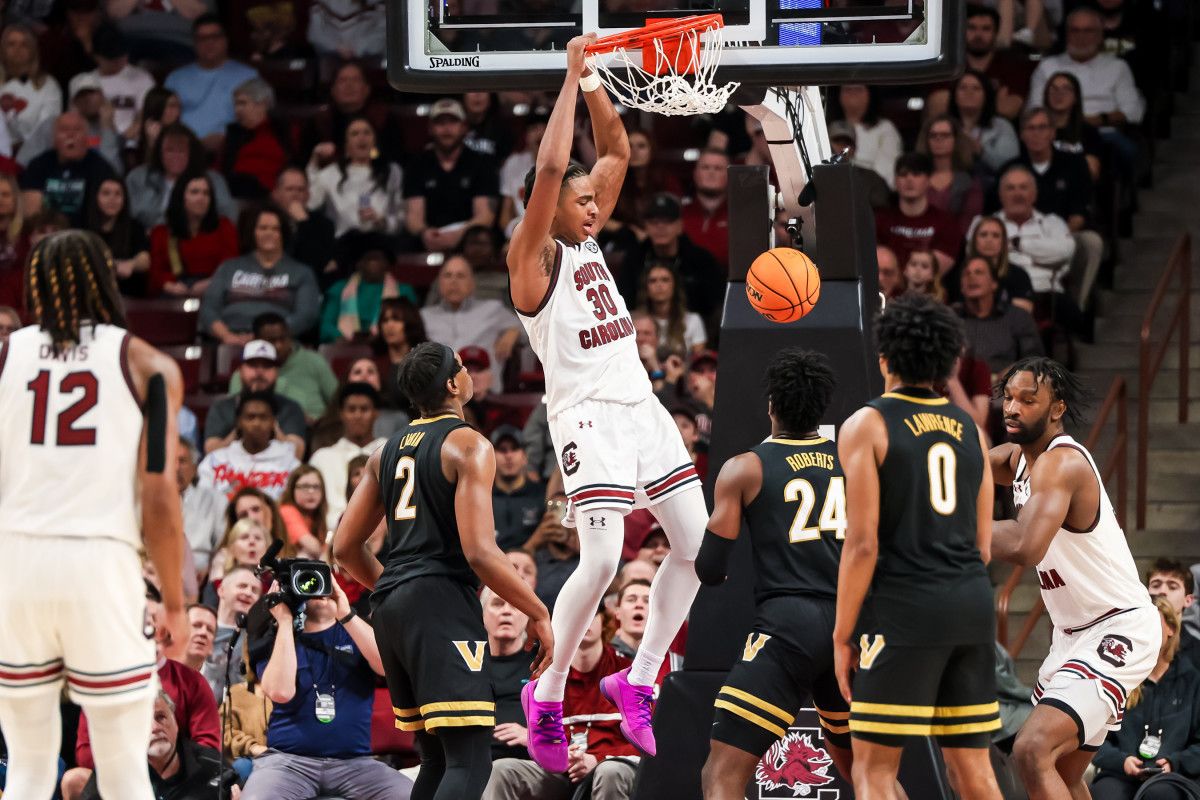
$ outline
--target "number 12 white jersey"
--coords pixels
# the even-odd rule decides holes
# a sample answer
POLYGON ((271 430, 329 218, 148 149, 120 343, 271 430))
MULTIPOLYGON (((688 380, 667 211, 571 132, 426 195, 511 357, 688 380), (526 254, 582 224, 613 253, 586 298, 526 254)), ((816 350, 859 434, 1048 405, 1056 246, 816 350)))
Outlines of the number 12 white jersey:
POLYGON ((638 354, 633 321, 608 269, 600 246, 590 237, 575 246, 555 240, 555 257, 549 287, 538 308, 531 311, 517 309, 534 351, 542 362, 546 377, 548 417, 552 419, 566 409, 586 400, 593 400, 632 405, 652 395, 652 386, 638 354))
POLYGON ((119 539, 137 547, 141 545, 137 475, 143 416, 126 359, 130 336, 124 329, 108 325, 83 326, 78 345, 56 356, 49 335, 33 325, 14 332, 0 354, 0 469, 0 531, 34 535, 119 539))

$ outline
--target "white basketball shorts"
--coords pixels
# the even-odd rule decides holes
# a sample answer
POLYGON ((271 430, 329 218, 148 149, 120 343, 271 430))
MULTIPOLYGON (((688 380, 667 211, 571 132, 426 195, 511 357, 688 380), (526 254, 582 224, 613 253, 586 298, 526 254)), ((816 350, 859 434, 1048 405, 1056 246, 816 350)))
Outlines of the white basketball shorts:
POLYGON ((615 509, 625 514, 634 508, 657 504, 680 492, 700 485, 700 479, 687 452, 672 415, 652 396, 636 404, 627 405, 598 401, 585 401, 562 412, 549 422, 551 437, 557 453, 566 491, 572 511, 600 508, 615 509))
POLYGON ((1080 746, 1086 749, 1097 749, 1109 730, 1120 730, 1128 695, 1147 677, 1157 661, 1161 642, 1161 624, 1158 610, 1152 606, 1117 612, 1083 628, 1068 633, 1056 627, 1053 632, 1051 649, 1041 667, 1032 698, 1035 704, 1044 703, 1060 709, 1073 718, 1080 730, 1080 746))
POLYGON ((71 700, 83 706, 116 703, 150 697, 157 689, 155 644, 147 635, 145 586, 137 553, 130 545, 113 539, 36 536, 0 532, 0 696, 29 696, 59 692, 65 680, 71 700))

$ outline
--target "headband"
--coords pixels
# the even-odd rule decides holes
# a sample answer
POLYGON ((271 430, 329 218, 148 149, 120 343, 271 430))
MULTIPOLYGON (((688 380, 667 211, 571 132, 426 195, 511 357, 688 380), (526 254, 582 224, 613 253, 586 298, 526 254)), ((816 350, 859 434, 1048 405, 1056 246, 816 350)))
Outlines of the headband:
POLYGON ((444 344, 441 344, 442 352, 441 362, 428 390, 431 391, 440 391, 447 380, 451 379, 459 370, 459 365, 456 360, 455 350, 444 344))

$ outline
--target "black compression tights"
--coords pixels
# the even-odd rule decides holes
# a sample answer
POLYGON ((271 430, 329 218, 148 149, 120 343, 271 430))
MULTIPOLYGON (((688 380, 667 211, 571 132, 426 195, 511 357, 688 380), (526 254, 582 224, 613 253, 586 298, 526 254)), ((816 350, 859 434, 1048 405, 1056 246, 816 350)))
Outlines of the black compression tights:
POLYGON ((479 800, 489 779, 491 768, 491 755, 490 748, 493 728, 489 727, 470 726, 459 728, 441 728, 436 735, 423 732, 416 733, 416 739, 421 757, 420 770, 410 796, 412 800, 479 800))

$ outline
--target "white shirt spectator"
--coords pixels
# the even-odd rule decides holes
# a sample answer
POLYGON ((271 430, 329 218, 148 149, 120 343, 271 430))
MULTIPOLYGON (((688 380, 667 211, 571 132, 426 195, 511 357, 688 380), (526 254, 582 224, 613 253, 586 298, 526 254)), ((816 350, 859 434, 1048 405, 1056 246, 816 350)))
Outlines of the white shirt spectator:
POLYGON ((884 178, 889 188, 894 189, 894 172, 896 159, 904 152, 902 138, 893 123, 886 119, 880 118, 875 125, 869 128, 860 123, 855 124, 855 143, 853 163, 872 170, 884 178))
POLYGON ((1107 53, 1100 53, 1086 62, 1077 62, 1066 53, 1044 58, 1032 74, 1029 96, 1031 105, 1040 105, 1045 86, 1051 76, 1063 70, 1072 74, 1079 80, 1082 94, 1082 109, 1084 114, 1090 116, 1120 111, 1130 123, 1137 124, 1142 120, 1145 110, 1145 102, 1136 86, 1130 67, 1123 59, 1107 53))
POLYGON ((1006 164, 1020 155, 1020 145, 1018 137, 1011 122, 996 114, 986 128, 977 127, 967 133, 980 143, 981 149, 980 159, 992 171, 997 172, 1006 164))
POLYGON ((124 68, 111 75, 105 75, 98 70, 79 74, 72 78, 69 85, 68 96, 74 97, 78 83, 89 77, 99 81, 102 93, 114 108, 113 121, 115 130, 120 133, 125 133, 130 128, 141 109, 146 93, 157 84, 154 79, 146 70, 127 63, 124 68))
POLYGON ((386 32, 385 3, 380 0, 317 0, 311 5, 307 39, 322 56, 357 57, 384 55, 386 44, 386 32))
POLYGON ((243 486, 252 486, 258 488, 278 502, 285 489, 288 476, 300 463, 295 454, 293 443, 273 439, 266 449, 256 454, 247 453, 240 440, 236 440, 228 446, 211 451, 198 466, 197 485, 216 489, 227 496, 243 486))
POLYGON ((54 78, 47 75, 40 87, 35 87, 33 81, 13 78, 0 85, 0 108, 6 121, 12 142, 18 144, 24 141, 43 120, 56 118, 63 112, 63 98, 60 86, 54 78))
MULTIPOLYGON (((692 312, 686 312, 684 316, 684 343, 686 348, 690 352, 697 348, 701 348, 707 343, 707 335, 703 321, 699 314, 692 312)), ((655 323, 658 330, 658 336, 660 347, 668 344, 667 335, 668 321, 655 318, 655 323)))
POLYGON ((1063 279, 1069 269, 1076 245, 1070 230, 1062 218, 1053 214, 1045 214, 1034 210, 1031 217, 1020 225, 1006 218, 1002 211, 995 215, 1004 221, 1010 246, 1009 251, 1009 262, 1024 269, 1029 275, 1034 292, 1063 292, 1063 279))
POLYGON ((506 228, 505 232, 505 238, 511 238, 513 230, 523 217, 525 209, 521 196, 524 184, 524 180, 529 170, 534 166, 536 154, 528 151, 520 151, 509 155, 502 166, 499 179, 501 194, 513 200, 514 216, 506 228))
POLYGON ((217 490, 205 486, 191 485, 186 488, 182 495, 182 511, 184 532, 193 556, 195 568, 206 572, 213 552, 218 548, 225 531, 225 511, 227 503, 225 496, 217 490))
POLYGON ((467 297, 455 311, 445 301, 420 309, 428 340, 444 343, 457 352, 463 348, 472 345, 480 347, 487 351, 495 372, 502 372, 502 366, 495 355, 495 343, 500 334, 518 326, 518 321, 513 311, 497 300, 467 297))
POLYGON ((321 209, 335 223, 335 235, 340 236, 348 231, 363 229, 358 211, 368 203, 383 221, 381 231, 395 233, 403 223, 402 171, 398 165, 390 163, 386 184, 382 189, 375 185, 370 166, 350 163, 346 166, 345 180, 340 166, 334 162, 317 171, 310 164, 307 171, 310 186, 309 211, 321 209))
POLYGON ((362 448, 343 437, 333 444, 315 451, 310 458, 309 464, 320 472, 326 488, 325 493, 328 506, 327 523, 330 531, 335 530, 339 520, 348 503, 345 493, 348 480, 348 462, 360 455, 368 456, 387 442, 386 438, 377 438, 362 448))

